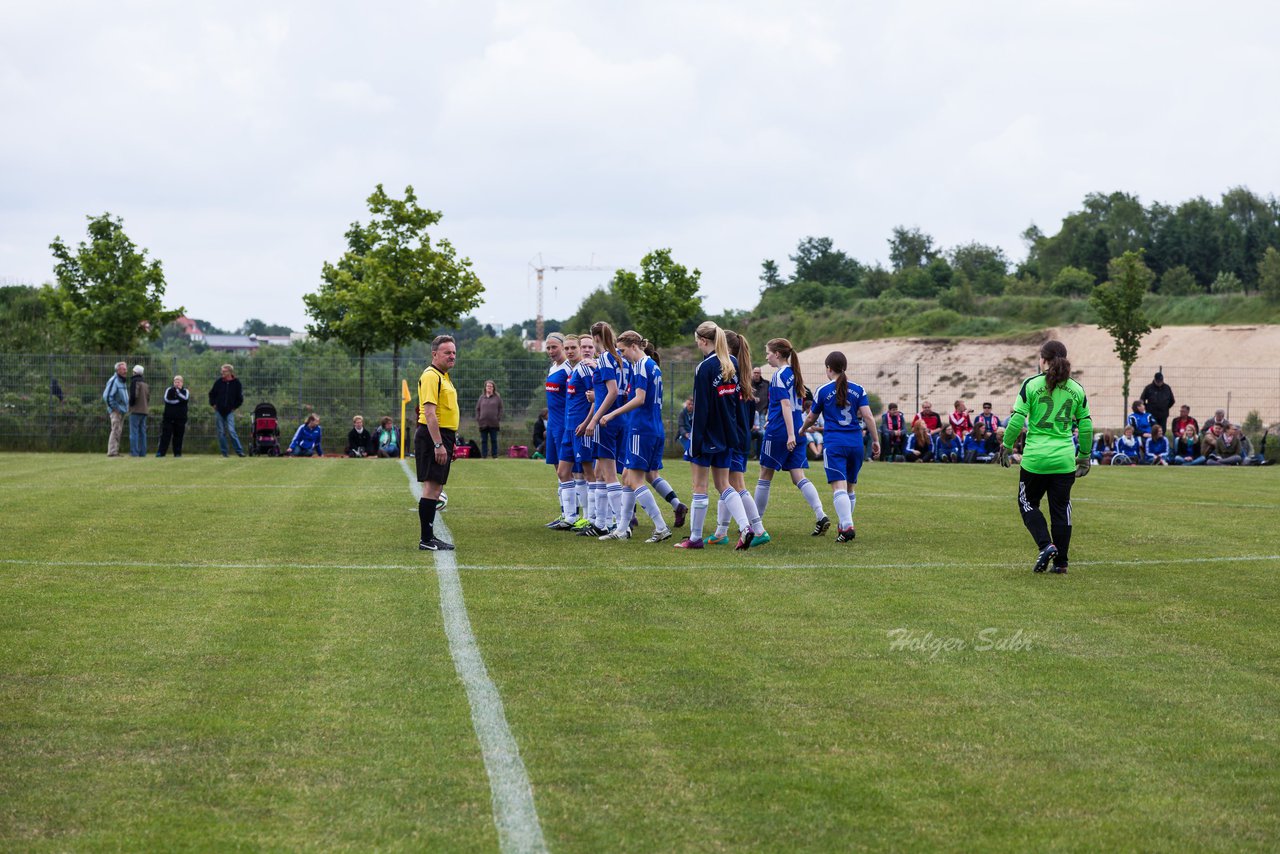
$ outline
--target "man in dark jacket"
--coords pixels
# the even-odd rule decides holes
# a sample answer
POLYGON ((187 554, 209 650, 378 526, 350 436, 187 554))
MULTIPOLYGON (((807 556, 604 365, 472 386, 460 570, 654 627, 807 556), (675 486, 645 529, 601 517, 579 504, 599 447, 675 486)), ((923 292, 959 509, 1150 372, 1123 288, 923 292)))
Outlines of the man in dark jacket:
POLYGON ((1170 410, 1176 401, 1171 387, 1164 383, 1163 372, 1156 372, 1151 383, 1144 388, 1140 397, 1154 421, 1161 426, 1163 432, 1167 432, 1167 421, 1170 410))
POLYGON ((183 376, 178 375, 173 378, 172 385, 166 389, 163 396, 164 408, 160 441, 156 457, 164 457, 172 440, 173 457, 181 457, 188 415, 189 390, 185 388, 183 376))
POLYGON ((751 386, 755 402, 755 416, 751 431, 752 449, 751 458, 759 459, 763 437, 763 430, 767 414, 769 402, 769 382, 763 379, 760 368, 753 368, 751 386))
POLYGON ((229 457, 228 436, 239 457, 245 457, 244 452, 234 427, 234 413, 244 402, 241 382, 235 377, 233 367, 229 364, 223 364, 220 369, 221 375, 209 393, 209 403, 215 410, 215 420, 220 453, 225 457, 229 457))

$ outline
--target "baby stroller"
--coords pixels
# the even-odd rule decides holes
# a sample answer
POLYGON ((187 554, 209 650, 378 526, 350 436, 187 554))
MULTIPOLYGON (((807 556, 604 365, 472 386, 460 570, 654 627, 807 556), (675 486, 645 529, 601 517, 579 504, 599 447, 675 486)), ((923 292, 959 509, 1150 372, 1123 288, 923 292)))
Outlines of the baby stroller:
POLYGON ((280 440, 277 412, 272 404, 264 402, 256 406, 253 413, 253 442, 249 450, 250 455, 265 455, 275 457, 281 455, 280 440))

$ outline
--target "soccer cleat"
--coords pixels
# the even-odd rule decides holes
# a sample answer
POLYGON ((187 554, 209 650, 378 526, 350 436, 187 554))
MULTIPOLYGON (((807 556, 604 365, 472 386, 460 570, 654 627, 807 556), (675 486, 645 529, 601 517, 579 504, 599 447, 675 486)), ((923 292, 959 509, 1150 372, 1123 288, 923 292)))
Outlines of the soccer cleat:
POLYGON ((771 542, 771 537, 767 531, 760 535, 755 535, 751 543, 752 547, 758 547, 766 545, 771 542))
POLYGON ((1068 570, 1068 565, 1064 563, 1065 564, 1054 564, 1050 571, 1055 574, 1066 574, 1068 570))
POLYGON ((816 537, 824 535, 830 529, 830 521, 828 517, 824 516, 816 522, 811 535, 816 537))
POLYGON ((564 521, 564 517, 562 512, 555 520, 545 524, 545 527, 549 529, 555 529, 558 524, 564 521))
POLYGON ((590 520, 586 517, 582 517, 572 524, 575 531, 579 531, 585 529, 590 524, 590 520))
POLYGON ((745 529, 747 530, 742 531, 741 535, 735 546, 735 550, 746 550, 750 548, 754 539, 754 535, 750 528, 745 529))
POLYGON ((562 531, 569 531, 574 530, 574 523, 561 519, 549 526, 551 530, 562 531))
POLYGON ((1056 546, 1051 543, 1040 551, 1032 570, 1037 573, 1044 572, 1058 552, 1056 546))
POLYGON ((705 540, 705 545, 713 545, 728 544, 729 540, 727 535, 723 536, 713 536, 705 540))
POLYGON ((653 544, 672 538, 672 531, 668 528, 653 531, 655 532, 644 542, 653 544))
POLYGON ((682 541, 674 545, 674 548, 683 549, 704 549, 704 541, 701 539, 695 539, 687 538, 682 541))
POLYGON ((455 550, 455 546, 452 544, 434 537, 430 540, 426 541, 420 541, 418 549, 428 551, 450 551, 455 550))
POLYGON ((836 542, 842 543, 851 541, 855 539, 856 535, 854 527, 850 526, 849 528, 840 530, 836 538, 836 542))
POLYGON ((625 526, 619 526, 607 534, 603 535, 598 538, 600 541, 621 540, 626 540, 631 538, 631 532, 629 528, 625 526))
POLYGON ((689 510, 688 506, 680 502, 675 508, 674 515, 674 522, 673 527, 680 528, 684 525, 689 510))
POLYGON ((599 528, 592 523, 589 523, 580 529, 575 531, 576 536, 589 537, 598 537, 607 532, 599 528))

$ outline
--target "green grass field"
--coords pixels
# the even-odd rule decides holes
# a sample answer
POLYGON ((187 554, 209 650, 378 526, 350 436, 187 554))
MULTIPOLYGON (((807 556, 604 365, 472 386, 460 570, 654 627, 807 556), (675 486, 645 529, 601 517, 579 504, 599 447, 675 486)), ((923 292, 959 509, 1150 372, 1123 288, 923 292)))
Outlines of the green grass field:
MULTIPOLYGON (((759 550, 685 552, 635 541, 605 544, 546 531, 555 493, 546 465, 507 460, 456 464, 447 514, 471 625, 527 770, 546 846, 554 852, 771 850, 1273 850, 1280 835, 1280 614, 1277 469, 1099 470, 1076 486, 1071 574, 1032 575, 1033 549, 1014 509, 1016 473, 988 466, 869 466, 863 471, 854 544, 808 536, 813 518, 793 488, 776 485, 766 519, 775 542, 759 550)), ((467 700, 446 641, 434 555, 416 551, 417 520, 407 476, 396 462, 121 458, 12 454, 0 458, 0 850, 496 850, 490 787, 467 700)), ((688 467, 670 463, 670 480, 688 500, 688 467)))

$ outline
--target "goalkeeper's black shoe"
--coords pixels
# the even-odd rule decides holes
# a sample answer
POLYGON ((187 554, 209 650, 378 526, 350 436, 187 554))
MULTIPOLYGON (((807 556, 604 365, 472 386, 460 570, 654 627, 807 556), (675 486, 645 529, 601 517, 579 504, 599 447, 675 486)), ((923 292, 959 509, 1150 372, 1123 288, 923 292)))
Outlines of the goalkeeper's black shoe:
POLYGON ((1068 570, 1068 566, 1065 562, 1061 564, 1054 564, 1050 571, 1056 574, 1066 574, 1068 570))
POLYGON ((1058 551, 1055 545, 1051 543, 1041 550, 1033 567, 1033 571, 1037 573, 1042 573, 1047 569, 1050 563, 1057 554, 1058 551))

